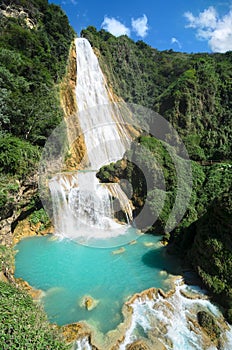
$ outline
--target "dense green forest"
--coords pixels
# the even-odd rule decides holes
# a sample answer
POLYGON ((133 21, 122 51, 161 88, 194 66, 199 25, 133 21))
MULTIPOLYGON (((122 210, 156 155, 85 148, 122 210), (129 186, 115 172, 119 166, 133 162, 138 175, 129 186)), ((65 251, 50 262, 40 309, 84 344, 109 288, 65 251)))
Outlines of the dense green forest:
POLYGON ((6 209, 2 212, 4 205, 9 202, 18 189, 18 182, 34 171, 35 165, 38 161, 41 149, 54 127, 62 120, 63 114, 60 106, 58 90, 58 84, 65 72, 70 45, 74 35, 74 31, 70 26, 66 16, 59 6, 53 4, 49 5, 47 0, 31 1, 22 0, 14 1, 2 0, 0 4, 0 134, 0 182, 1 186, 0 193, 0 210, 1 216, 7 215, 6 209))
MULTIPOLYGON (((155 139, 149 131, 154 129, 153 113, 147 113, 142 122, 146 125, 144 135, 135 140, 123 160, 102 168, 97 175, 104 182, 127 179, 133 188, 132 201, 135 208, 134 213, 135 218, 147 206, 147 216, 159 216, 148 231, 163 234, 165 240, 169 243, 168 249, 170 253, 178 254, 183 260, 197 271, 203 282, 226 307, 228 319, 232 322, 232 240, 231 233, 232 223, 231 188, 232 178, 231 165, 232 117, 231 113, 232 95, 232 52, 221 54, 189 54, 174 52, 172 50, 160 52, 141 41, 134 42, 125 35, 117 38, 103 30, 98 31, 92 26, 81 32, 99 52, 101 66, 113 88, 126 102, 139 104, 151 109, 166 118, 178 132, 185 144, 191 161, 193 183, 191 197, 185 215, 177 227, 170 232, 166 224, 170 217, 177 193, 177 175, 175 166, 164 143, 155 139), (161 172, 165 179, 165 191, 160 184, 161 172), (142 173, 146 172, 146 179, 142 173)), ((183 160, 176 153, 176 161, 179 167, 183 167, 183 160)), ((186 184, 185 189, 186 193, 190 191, 190 187, 186 184)), ((130 192, 129 188, 124 185, 124 190, 130 192)), ((186 182, 183 174, 182 183, 186 182)), ((140 223, 135 220, 138 227, 140 223)))
MULTIPOLYGON (((30 184, 30 176, 37 172, 37 165, 43 145, 53 129, 63 119, 63 113, 60 106, 58 86, 65 72, 70 45, 74 37, 74 31, 70 26, 66 16, 59 6, 48 4, 48 0, 0 0, 0 175, 0 219, 6 219, 12 215, 17 194, 26 181, 30 184)), ((28 349, 63 349, 67 348, 56 332, 50 327, 43 311, 33 303, 32 299, 26 293, 12 285, 0 281, 0 349, 7 349, 23 348, 28 349)), ((6 271, 12 263, 9 258, 11 251, 0 246, 0 265, 2 272, 6 271)), ((31 198, 29 212, 37 208, 38 199, 31 198)), ((26 210, 24 202, 18 206, 26 210)), ((6 238, 0 236, 0 242, 6 238)))

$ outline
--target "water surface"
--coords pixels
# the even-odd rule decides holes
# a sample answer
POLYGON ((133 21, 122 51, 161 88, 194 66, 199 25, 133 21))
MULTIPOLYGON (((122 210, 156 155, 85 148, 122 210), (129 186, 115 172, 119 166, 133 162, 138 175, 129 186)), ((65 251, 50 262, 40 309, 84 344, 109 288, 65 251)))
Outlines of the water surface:
POLYGON ((97 330, 105 333, 114 328, 123 320, 121 310, 124 302, 135 293, 151 287, 169 288, 168 275, 164 271, 175 273, 176 265, 173 258, 166 256, 165 250, 160 243, 160 237, 146 234, 140 237, 135 244, 129 244, 118 248, 97 248, 80 245, 73 241, 67 239, 59 240, 54 240, 54 236, 35 237, 23 239, 16 247, 16 267, 15 276, 22 278, 30 283, 34 288, 41 289, 45 292, 42 302, 50 321, 62 325, 83 320, 94 326, 97 330), (98 301, 97 307, 90 311, 81 306, 81 300, 86 296, 90 296, 98 301))

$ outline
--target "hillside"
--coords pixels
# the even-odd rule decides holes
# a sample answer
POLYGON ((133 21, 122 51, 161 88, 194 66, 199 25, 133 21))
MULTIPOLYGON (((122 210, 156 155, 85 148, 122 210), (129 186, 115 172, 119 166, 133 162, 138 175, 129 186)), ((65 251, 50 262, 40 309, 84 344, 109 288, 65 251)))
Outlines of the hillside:
POLYGON ((232 224, 232 205, 231 186, 228 192, 224 192, 222 195, 217 197, 207 211, 207 213, 189 227, 190 230, 194 236, 194 240, 192 245, 188 251, 188 258, 192 263, 194 267, 197 271, 208 289, 212 290, 217 297, 216 300, 228 309, 227 314, 228 320, 232 323, 232 281, 231 277, 232 265, 232 238, 231 234, 232 224))
POLYGON ((74 31, 70 26, 66 16, 59 6, 48 4, 48 0, 1 0, 0 5, 0 174, 0 300, 0 324, 0 349, 12 349, 18 347, 28 349, 67 349, 66 345, 57 331, 50 326, 44 311, 33 303, 32 298, 19 288, 12 278, 13 269, 13 259, 12 250, 3 246, 12 244, 12 233, 19 220, 34 212, 33 221, 48 220, 44 212, 34 210, 42 208, 37 193, 37 166, 43 145, 53 129, 63 119, 63 113, 60 106, 58 85, 65 73, 70 44, 74 37, 74 31), (6 283, 9 279, 12 284, 6 283))
POLYGON ((74 37, 74 31, 70 26, 66 16, 59 6, 48 4, 48 0, 32 1, 21 0, 15 1, 2 0, 0 4, 0 110, 0 169, 1 173, 0 180, 1 187, 0 192, 0 214, 1 220, 6 220, 0 226, 5 237, 1 239, 5 242, 11 242, 7 237, 9 233, 9 224, 14 225, 14 221, 20 216, 20 207, 29 213, 37 208, 38 210, 41 205, 36 195, 37 181, 36 177, 38 161, 40 157, 41 150, 47 138, 55 127, 63 119, 63 112, 60 105, 58 86, 65 72, 71 42, 74 37), (14 218, 6 222, 9 217, 14 218))

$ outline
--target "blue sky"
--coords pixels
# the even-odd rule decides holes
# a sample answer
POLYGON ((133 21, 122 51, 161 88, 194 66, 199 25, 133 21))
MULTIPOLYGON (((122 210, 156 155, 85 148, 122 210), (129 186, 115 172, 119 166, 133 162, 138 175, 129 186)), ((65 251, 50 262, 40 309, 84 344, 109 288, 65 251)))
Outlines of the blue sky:
POLYGON ((172 49, 176 51, 191 52, 224 52, 232 50, 232 0, 224 1, 190 0, 99 0, 52 0, 52 2, 61 6, 68 16, 71 24, 79 36, 81 30, 92 24, 98 29, 104 28, 117 36, 122 34, 126 34, 136 41, 143 40, 151 46, 160 50, 172 49))

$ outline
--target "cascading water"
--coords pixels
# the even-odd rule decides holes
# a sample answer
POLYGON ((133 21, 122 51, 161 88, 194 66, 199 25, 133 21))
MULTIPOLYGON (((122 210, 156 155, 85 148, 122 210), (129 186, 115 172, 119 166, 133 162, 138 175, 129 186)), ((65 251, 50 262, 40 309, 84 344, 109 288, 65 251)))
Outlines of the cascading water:
POLYGON ((122 157, 126 148, 130 143, 130 139, 125 128, 119 112, 110 99, 110 93, 107 89, 105 79, 99 65, 98 60, 93 51, 89 42, 83 38, 76 39, 77 63, 77 78, 76 95, 79 114, 79 121, 84 137, 91 169, 99 169, 102 165, 107 164, 112 161, 116 161, 122 157))
POLYGON ((124 191, 122 190, 121 186, 117 183, 108 183, 104 185, 109 191, 113 197, 118 199, 120 206, 121 209, 125 212, 126 216, 128 222, 133 220, 133 206, 131 202, 128 198, 124 191))
MULTIPOLYGON (((120 235, 126 232, 126 225, 119 224, 114 221, 112 209, 112 191, 101 185, 96 177, 96 172, 100 167, 104 165, 122 158, 123 154, 130 143, 130 138, 127 131, 118 109, 111 101, 112 97, 108 91, 104 76, 99 65, 98 60, 93 51, 89 42, 83 38, 78 38, 75 42, 76 46, 77 60, 77 74, 76 97, 78 109, 78 117, 80 126, 86 147, 89 167, 83 171, 78 171, 78 173, 73 175, 68 174, 68 178, 72 177, 71 181, 66 179, 67 175, 64 173, 52 178, 49 185, 53 203, 53 213, 55 226, 57 234, 63 236, 71 238, 81 238, 81 241, 96 238, 108 238, 120 235)), ((130 202, 127 203, 124 197, 124 207, 128 218, 132 219, 132 212, 129 208, 130 202)), ((120 198, 124 195, 121 193, 120 198)), ((117 193, 121 192, 117 189, 117 193)))
POLYGON ((214 341, 207 340, 206 333, 201 328, 197 320, 197 315, 199 311, 203 311, 214 317, 215 324, 219 327, 223 322, 223 317, 220 310, 208 299, 205 291, 196 286, 187 286, 180 280, 175 282, 175 292, 171 292, 170 295, 159 292, 151 298, 142 296, 135 299, 131 305, 133 309, 133 313, 131 325, 127 331, 124 340, 118 349, 122 350, 126 350, 128 344, 141 338, 141 334, 147 334, 146 338, 152 345, 152 349, 181 350, 215 350, 219 349, 227 350, 231 350, 232 328, 229 324, 225 324, 221 329, 219 348, 214 341))

